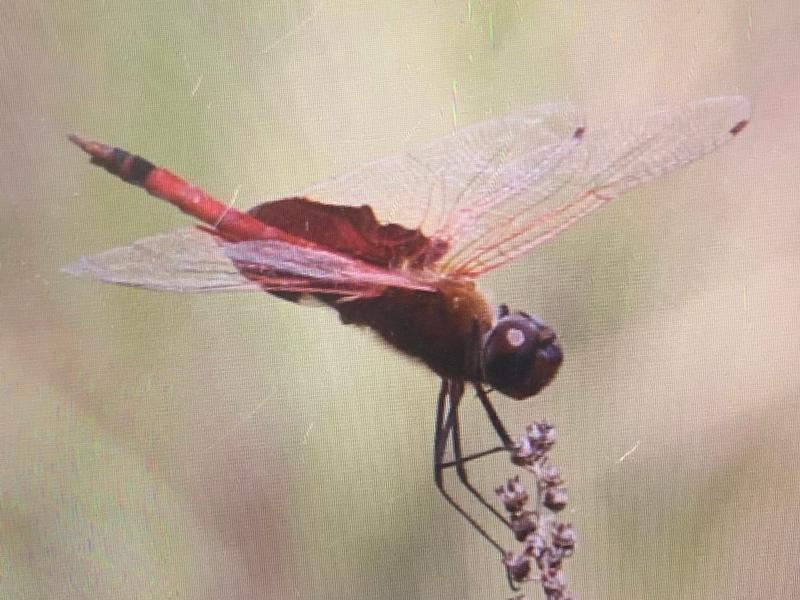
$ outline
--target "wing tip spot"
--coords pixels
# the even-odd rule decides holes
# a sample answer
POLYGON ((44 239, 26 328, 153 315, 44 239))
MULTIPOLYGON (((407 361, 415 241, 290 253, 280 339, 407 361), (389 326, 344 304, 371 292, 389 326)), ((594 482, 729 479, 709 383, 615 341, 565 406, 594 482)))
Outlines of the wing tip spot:
POLYGON ((741 132, 749 123, 749 119, 743 119, 736 123, 729 131, 731 135, 735 136, 741 132))

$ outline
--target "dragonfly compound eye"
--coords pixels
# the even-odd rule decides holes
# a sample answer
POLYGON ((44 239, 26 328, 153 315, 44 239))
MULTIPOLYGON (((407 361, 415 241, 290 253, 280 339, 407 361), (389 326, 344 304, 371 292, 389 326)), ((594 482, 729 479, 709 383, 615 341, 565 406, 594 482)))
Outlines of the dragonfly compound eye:
POLYGON ((486 336, 482 351, 482 365, 485 378, 492 387, 514 399, 524 399, 536 394, 553 379, 563 359, 562 351, 556 342, 556 337, 554 331, 529 315, 516 313, 500 319, 486 336))

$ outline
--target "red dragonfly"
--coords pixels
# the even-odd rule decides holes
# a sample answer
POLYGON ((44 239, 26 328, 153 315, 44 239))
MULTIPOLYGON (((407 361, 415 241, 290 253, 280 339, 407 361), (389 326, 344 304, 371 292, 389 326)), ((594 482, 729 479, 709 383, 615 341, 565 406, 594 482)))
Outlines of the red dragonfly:
POLYGON ((749 121, 749 103, 740 96, 697 100, 675 109, 655 109, 626 123, 594 129, 583 125, 574 106, 562 104, 536 106, 461 129, 418 150, 378 160, 288 198, 261 204, 241 213, 166 170, 121 149, 73 136, 69 139, 90 155, 92 163, 176 206, 203 223, 87 257, 65 268, 71 274, 130 286, 179 292, 266 291, 292 301, 311 294, 338 312, 343 322, 369 327, 394 348, 422 362, 441 377, 434 437, 434 471, 437 488, 497 549, 503 550, 457 505, 443 487, 443 468, 454 466, 462 483, 477 496, 467 479, 460 439, 458 408, 467 384, 472 386, 502 444, 486 453, 511 448, 512 441, 489 401, 487 386, 517 400, 534 396, 554 378, 564 357, 552 329, 525 312, 512 312, 504 305, 493 309, 476 287, 475 278, 531 252, 624 192, 700 158, 738 135, 749 121), (454 460, 444 461, 449 442, 454 460), (383 225, 372 208, 382 208, 383 225))

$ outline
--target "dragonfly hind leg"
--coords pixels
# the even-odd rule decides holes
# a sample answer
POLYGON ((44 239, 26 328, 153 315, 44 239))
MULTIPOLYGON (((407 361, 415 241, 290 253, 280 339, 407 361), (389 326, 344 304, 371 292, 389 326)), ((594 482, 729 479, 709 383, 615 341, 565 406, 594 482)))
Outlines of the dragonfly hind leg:
POLYGON ((468 462, 497 452, 506 451, 510 448, 510 439, 498 417, 488 400, 485 391, 479 388, 479 396, 492 424, 504 444, 472 455, 464 456, 462 448, 458 409, 464 393, 464 382, 459 380, 443 379, 438 398, 434 442, 434 478, 437 488, 449 504, 488 542, 502 554, 504 549, 475 519, 464 510, 445 488, 443 475, 446 468, 454 467, 459 481, 475 499, 505 525, 509 525, 508 520, 499 513, 470 482, 465 465, 468 462), (452 450, 453 460, 445 462, 444 457, 449 443, 452 450))

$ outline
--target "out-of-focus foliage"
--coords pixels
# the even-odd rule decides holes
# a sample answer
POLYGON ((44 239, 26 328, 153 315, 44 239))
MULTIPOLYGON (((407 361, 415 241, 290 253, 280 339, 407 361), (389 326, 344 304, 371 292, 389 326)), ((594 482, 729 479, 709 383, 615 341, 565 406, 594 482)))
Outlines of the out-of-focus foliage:
MULTIPOLYGON (((721 94, 745 94, 753 103, 753 122, 738 140, 702 162, 628 196, 548 247, 482 282, 493 298, 542 315, 559 334, 567 357, 555 384, 527 403, 496 402, 512 430, 544 417, 559 427, 558 464, 565 470, 579 543, 567 574, 578 598, 707 598, 796 597, 798 478, 797 416, 800 295, 797 193, 800 7, 790 2, 368 2, 163 3, 29 2, 0 8, 0 598, 508 598, 500 560, 436 496, 430 473, 430 441, 436 386, 434 375, 385 348, 366 332, 341 326, 330 311, 298 307, 263 295, 192 297, 150 293, 74 280, 58 268, 83 255, 186 224, 183 216, 89 165, 65 137, 74 131, 141 153, 242 207, 298 189, 317 179, 430 139, 458 126, 538 102, 574 100, 585 108, 587 123, 616 119, 641 107, 721 94)), ((510 474, 502 461, 488 460, 474 468, 473 482, 488 494, 510 474)), ((463 425, 475 450, 494 442, 474 402, 463 425)))

